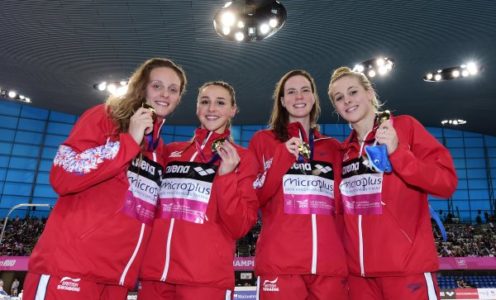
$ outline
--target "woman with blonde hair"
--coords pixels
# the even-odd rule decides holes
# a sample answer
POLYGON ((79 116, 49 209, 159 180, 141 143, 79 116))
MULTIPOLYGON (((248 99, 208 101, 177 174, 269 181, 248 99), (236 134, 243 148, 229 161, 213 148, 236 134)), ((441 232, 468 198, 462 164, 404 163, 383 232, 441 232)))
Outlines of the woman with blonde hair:
POLYGON ((149 238, 157 202, 161 176, 164 164, 164 146, 160 138, 160 130, 166 118, 176 108, 185 89, 186 81, 184 71, 169 59, 153 58, 142 64, 131 76, 126 94, 121 97, 110 97, 105 104, 98 105, 86 111, 75 124, 68 138, 59 148, 54 160, 50 176, 51 185, 60 196, 30 257, 28 274, 24 286, 24 299, 126 299, 128 290, 135 287, 146 244, 149 238))
POLYGON ((277 84, 273 96, 274 105, 268 129, 255 133, 248 147, 254 151, 259 164, 259 176, 255 184, 261 208, 262 228, 257 243, 255 259, 255 271, 258 276, 257 292, 262 300, 280 299, 289 300, 320 299, 348 299, 346 279, 348 274, 343 246, 341 240, 342 216, 337 191, 340 175, 340 151, 338 140, 320 134, 316 124, 320 113, 319 100, 314 80, 309 73, 303 70, 293 70, 283 75, 277 84))
POLYGON ((429 299, 440 299, 435 273, 438 269, 438 260, 432 232, 427 195, 431 194, 447 199, 456 189, 457 179, 452 160, 448 150, 442 145, 413 117, 405 115, 393 116, 379 112, 380 104, 371 83, 363 73, 355 72, 345 66, 333 71, 329 86, 329 96, 334 107, 341 117, 349 123, 353 130, 350 135, 343 144, 343 169, 340 190, 343 202, 345 226, 344 244, 347 251, 347 259, 350 272, 349 280, 351 300, 400 299, 404 300, 429 299), (384 157, 372 157, 373 152, 364 151, 377 144, 386 148, 384 157), (382 162, 389 162, 390 168, 382 169, 376 167, 382 162))

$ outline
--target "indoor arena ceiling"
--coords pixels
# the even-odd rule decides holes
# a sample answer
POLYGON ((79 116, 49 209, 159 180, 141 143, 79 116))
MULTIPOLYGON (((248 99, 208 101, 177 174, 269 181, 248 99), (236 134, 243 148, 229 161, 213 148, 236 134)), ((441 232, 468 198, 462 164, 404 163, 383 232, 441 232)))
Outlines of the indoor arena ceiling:
POLYGON ((176 1, 144 0, 137 1, 103 0, 84 1, 64 0, 41 1, 37 0, 2 0, 0 7, 0 86, 14 89, 31 98, 33 106, 74 114, 79 114, 89 107, 102 102, 106 96, 92 87, 95 83, 105 80, 120 80, 128 77, 139 64, 150 57, 168 57, 184 67, 189 80, 188 90, 181 104, 169 121, 173 124, 196 124, 195 99, 198 86, 205 81, 224 80, 234 84, 240 109, 234 124, 266 124, 272 105, 271 95, 277 80, 288 70, 299 68, 308 70, 316 79, 323 108, 320 123, 340 122, 330 105, 326 93, 331 70, 342 65, 353 66, 357 63, 378 56, 392 57, 396 66, 387 77, 373 79, 380 98, 393 113, 414 115, 427 126, 439 126, 442 119, 465 119, 468 123, 459 128, 496 136, 496 0, 379 1, 327 1, 281 0, 287 11, 287 22, 279 32, 266 40, 248 43, 232 42, 217 36, 212 24, 213 15, 226 3, 221 0, 176 1), (459 65, 473 59, 485 68, 478 76, 445 82, 430 83, 421 80, 427 71, 459 65))

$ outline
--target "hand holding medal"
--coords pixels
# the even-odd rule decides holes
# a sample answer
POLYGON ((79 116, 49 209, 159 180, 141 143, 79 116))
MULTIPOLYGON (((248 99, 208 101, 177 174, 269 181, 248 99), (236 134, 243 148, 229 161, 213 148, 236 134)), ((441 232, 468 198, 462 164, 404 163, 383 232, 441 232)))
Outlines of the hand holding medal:
POLYGON ((376 140, 372 146, 365 146, 365 151, 369 159, 369 161, 372 167, 379 172, 383 172, 390 173, 392 170, 392 166, 388 158, 388 154, 393 152, 396 148, 398 142, 396 132, 392 126, 391 115, 390 111, 386 110, 386 111, 377 113, 376 119, 377 117, 378 128, 375 136, 376 140), (390 151, 393 146, 394 150, 390 151))
POLYGON ((303 142, 298 145, 298 150, 299 154, 303 156, 306 159, 310 159, 311 155, 311 152, 309 144, 303 142))
POLYGON ((220 166, 218 172, 219 175, 223 175, 232 172, 238 165, 240 161, 240 158, 235 147, 226 139, 217 139, 212 144, 212 153, 216 156, 220 157, 221 161, 220 166))

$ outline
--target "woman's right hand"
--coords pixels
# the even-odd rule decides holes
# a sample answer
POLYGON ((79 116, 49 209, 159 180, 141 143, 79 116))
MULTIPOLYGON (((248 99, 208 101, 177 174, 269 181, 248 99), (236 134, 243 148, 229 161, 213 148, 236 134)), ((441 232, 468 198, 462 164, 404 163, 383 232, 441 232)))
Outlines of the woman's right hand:
POLYGON ((296 157, 294 158, 298 158, 299 154, 299 152, 298 147, 303 143, 301 139, 296 137, 291 137, 287 142, 286 140, 285 145, 288 151, 296 157))
POLYGON ((131 116, 130 121, 128 132, 133 138, 136 142, 136 143, 140 145, 143 139, 145 134, 149 134, 153 129, 153 113, 151 110, 141 107, 131 116))

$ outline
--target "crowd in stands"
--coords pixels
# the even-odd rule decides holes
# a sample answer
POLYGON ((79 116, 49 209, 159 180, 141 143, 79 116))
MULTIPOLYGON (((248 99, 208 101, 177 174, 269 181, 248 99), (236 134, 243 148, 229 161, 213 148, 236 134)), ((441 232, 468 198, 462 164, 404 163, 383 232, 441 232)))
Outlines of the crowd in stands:
POLYGON ((494 216, 486 213, 483 221, 480 211, 476 218, 476 224, 460 223, 457 218, 452 217, 450 213, 443 220, 447 235, 447 240, 443 241, 439 228, 433 224, 433 231, 439 256, 444 257, 465 257, 469 256, 482 257, 496 257, 496 232, 494 216))
MULTIPOLYGON (((487 256, 496 257, 496 232, 494 216, 488 214, 482 218, 476 218, 476 224, 459 223, 457 219, 448 215, 442 218, 447 234, 447 241, 443 241, 439 229, 435 223, 433 223, 433 229, 439 256, 446 257, 487 256)), ((39 236, 42 232, 47 219, 33 218, 25 218, 21 219, 17 218, 8 221, 2 242, 0 246, 0 256, 29 256, 39 236)), ((237 250, 236 255, 243 257, 255 255, 256 243, 262 225, 259 221, 248 234, 237 242, 237 250)))
MULTIPOLYGON (((29 256, 38 238, 42 232, 46 222, 46 219, 34 218, 20 218, 18 217, 12 220, 8 220, 0 246, 0 256, 29 256)), ((2 226, 4 220, 2 220, 2 226)))

